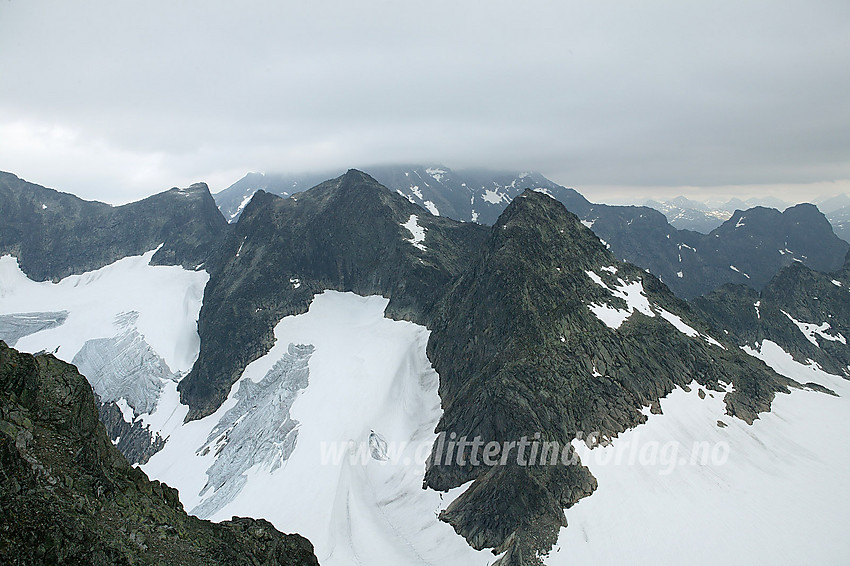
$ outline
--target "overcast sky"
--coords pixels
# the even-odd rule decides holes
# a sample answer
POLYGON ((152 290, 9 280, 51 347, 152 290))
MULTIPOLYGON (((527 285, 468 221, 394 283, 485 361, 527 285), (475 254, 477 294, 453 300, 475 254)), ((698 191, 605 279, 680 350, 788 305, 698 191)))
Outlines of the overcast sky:
POLYGON ((367 166, 374 163, 415 162, 539 171, 557 182, 612 201, 670 192, 700 196, 774 193, 791 201, 850 190, 850 4, 849 0, 581 1, 291 1, 80 1, 0 0, 0 167, 34 182, 116 204, 203 179, 217 192, 249 171, 290 172, 367 166))

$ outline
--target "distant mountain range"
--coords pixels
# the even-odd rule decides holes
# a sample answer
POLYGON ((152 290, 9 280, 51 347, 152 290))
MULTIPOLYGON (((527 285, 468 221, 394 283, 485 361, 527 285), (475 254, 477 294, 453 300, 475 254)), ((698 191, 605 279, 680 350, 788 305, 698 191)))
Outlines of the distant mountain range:
MULTIPOLYGON (((746 210, 757 206, 782 210, 788 208, 791 204, 776 198, 752 198, 745 201, 734 199, 724 202, 709 202, 705 203, 679 196, 669 201, 647 200, 644 205, 664 213, 671 225, 679 229, 709 233, 731 217, 736 210, 746 210)), ((850 242, 850 234, 847 223, 850 218, 850 197, 844 194, 816 202, 818 209, 825 214, 835 232, 842 240, 850 242)))
MULTIPOLYGON (((673 227, 682 230, 690 230, 702 233, 709 233, 731 217, 734 207, 731 211, 726 207, 712 208, 705 204, 680 196, 668 201, 647 200, 644 205, 659 211, 663 213, 673 227)), ((741 207, 735 207, 746 209, 751 207, 745 205, 741 207)))
MULTIPOLYGON (((512 199, 528 188, 540 188, 550 190, 562 201, 580 196, 576 192, 553 183, 538 173, 530 172, 521 173, 480 170, 453 171, 445 166, 404 165, 370 167, 367 172, 380 182, 436 216, 443 216, 457 220, 491 225, 512 199)), ((217 204, 225 217, 231 222, 236 221, 256 190, 261 190, 285 197, 310 188, 329 178, 339 176, 343 171, 318 174, 288 175, 265 175, 258 173, 250 173, 226 189, 214 195, 217 204)))
MULTIPOLYGON (((697 207, 687 209, 711 220, 702 227, 715 226, 706 234, 678 228, 668 219, 675 209, 667 208, 668 218, 649 206, 616 206, 592 203, 575 190, 561 186, 534 172, 453 171, 445 166, 387 166, 371 168, 369 172, 377 181, 433 214, 465 222, 491 225, 513 199, 528 188, 542 191, 560 201, 606 242, 617 257, 646 269, 661 279, 680 297, 691 298, 709 292, 726 283, 741 283, 760 289, 781 268, 796 260, 819 270, 832 270, 840 268, 849 246, 834 235, 829 223, 814 206, 798 205, 783 213, 760 206, 752 209, 742 201, 730 200, 722 211, 682 198, 676 200, 679 206, 697 207), (743 213, 732 218, 737 209, 743 213)), ((285 197, 310 187, 319 176, 283 176, 252 173, 213 197, 226 218, 238 218, 256 190, 261 190, 285 197)), ((763 199, 759 202, 786 207, 776 199, 763 199)))

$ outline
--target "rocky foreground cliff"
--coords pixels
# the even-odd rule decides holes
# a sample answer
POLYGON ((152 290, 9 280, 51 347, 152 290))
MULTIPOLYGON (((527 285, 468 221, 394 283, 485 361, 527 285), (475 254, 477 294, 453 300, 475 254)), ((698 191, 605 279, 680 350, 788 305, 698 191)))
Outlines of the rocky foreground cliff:
POLYGON ((217 524, 186 515, 175 490, 157 481, 150 481, 142 471, 131 466, 108 439, 103 425, 99 421, 92 389, 76 368, 49 355, 23 355, 0 341, 0 539, 0 563, 10 565, 55 564, 114 565, 124 564, 245 565, 317 565, 311 543, 301 536, 280 533, 267 521, 235 517, 217 524))

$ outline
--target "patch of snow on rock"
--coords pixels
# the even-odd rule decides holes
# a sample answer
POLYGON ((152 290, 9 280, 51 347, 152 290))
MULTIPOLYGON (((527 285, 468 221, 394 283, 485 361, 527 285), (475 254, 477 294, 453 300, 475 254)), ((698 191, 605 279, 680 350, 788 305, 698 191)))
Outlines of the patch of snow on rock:
POLYGON ((411 215, 407 222, 401 224, 401 226, 407 229, 411 233, 411 238, 406 240, 407 241, 417 248, 423 251, 427 249, 423 242, 425 241, 425 237, 426 229, 418 224, 418 217, 415 215, 411 215))
POLYGON ((846 339, 842 334, 838 333, 835 335, 827 334, 826 331, 830 329, 830 324, 826 322, 818 325, 799 321, 794 318, 788 313, 782 310, 783 314, 790 319, 805 337, 814 345, 819 346, 816 336, 820 336, 822 338, 831 341, 835 341, 846 345, 846 339))

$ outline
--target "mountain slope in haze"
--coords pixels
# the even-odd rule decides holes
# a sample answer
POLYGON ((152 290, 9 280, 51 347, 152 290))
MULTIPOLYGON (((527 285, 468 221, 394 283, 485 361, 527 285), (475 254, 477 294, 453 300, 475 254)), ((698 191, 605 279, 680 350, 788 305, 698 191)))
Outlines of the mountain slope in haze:
POLYGON ((759 292, 743 286, 725 286, 707 295, 694 299, 693 303, 716 328, 725 330, 731 339, 742 347, 758 350, 765 341, 773 342, 802 364, 813 362, 830 374, 850 377, 850 348, 847 343, 850 332, 850 254, 842 270, 830 273, 815 271, 797 262, 782 270, 759 292))
POLYGON ((560 186, 536 172, 503 172, 480 169, 454 171, 446 167, 436 166, 395 166, 373 167, 368 170, 381 184, 400 193, 412 202, 421 206, 433 214, 464 221, 492 225, 510 201, 527 189, 544 189, 560 200, 568 200, 581 196, 572 189, 560 186))
POLYGON ((752 197, 745 200, 738 198, 732 198, 724 202, 710 200, 705 203, 710 209, 719 210, 723 210, 731 214, 738 210, 745 210, 756 207, 773 208, 781 211, 787 208, 793 204, 785 201, 776 197, 767 196, 765 197, 752 197))
MULTIPOLYGON (((662 212, 673 226, 681 230, 691 230, 707 234, 721 225, 723 221, 728 220, 736 210, 747 210, 757 207, 774 208, 782 211, 792 205, 775 198, 752 198, 745 201, 733 199, 725 203, 714 203, 710 205, 681 196, 668 201, 648 200, 645 205, 662 212)), ((850 197, 842 194, 831 198, 813 202, 828 219, 838 237, 845 241, 850 241, 847 227, 850 220, 850 197)))
POLYGON ((274 342, 272 329, 284 316, 306 312, 314 295, 326 290, 351 291, 363 295, 380 294, 390 299, 387 316, 426 324, 438 299, 465 267, 487 230, 483 226, 431 216, 404 198, 387 190, 366 174, 354 170, 286 200, 264 192, 256 193, 220 249, 220 256, 212 266, 198 325, 201 342, 199 359, 188 376, 180 384, 181 399, 191 407, 190 419, 214 412, 247 365, 267 352, 274 342))
POLYGON ((829 221, 833 227, 835 233, 838 237, 847 242, 850 242, 850 206, 846 206, 832 211, 826 214, 829 221))
POLYGON ((17 352, 0 342, 0 506, 0 562, 11 565, 40 564, 87 564, 91 565, 140 564, 234 565, 243 564, 317 565, 310 542, 300 536, 279 534, 267 521, 239 518, 215 524, 186 515, 175 490, 157 481, 150 481, 142 471, 130 466, 108 439, 98 417, 91 387, 75 368, 49 355, 34 356, 17 352))
POLYGON ((115 207, 95 201, 89 201, 24 181, 9 173, 0 174, 0 255, 10 254, 17 257, 23 271, 36 281, 55 280, 100 268, 124 257, 142 254, 162 244, 153 260, 156 265, 181 265, 192 270, 209 259, 227 229, 227 223, 219 211, 205 184, 197 184, 184 189, 175 188, 134 203, 115 207))
POLYGON ((647 200, 644 205, 663 213, 672 226, 680 230, 690 230, 706 234, 719 226, 731 217, 732 211, 721 209, 713 209, 703 203, 689 199, 682 195, 668 201, 647 200))
POLYGON ((231 223, 236 222, 255 193, 260 190, 283 197, 287 197, 315 186, 330 178, 338 177, 343 172, 333 172, 314 174, 290 175, 269 175, 251 172, 227 188, 213 195, 217 206, 221 211, 224 217, 231 223))
MULTIPOLYGON (((799 205, 782 212, 762 208, 754 208, 738 213, 708 234, 676 229, 661 212, 646 206, 616 206, 592 203, 576 191, 556 184, 537 173, 499 173, 491 171, 456 172, 446 167, 430 166, 382 166, 368 170, 382 184, 430 212, 458 220, 491 225, 510 202, 525 189, 540 189, 560 201, 606 242, 617 257, 650 271, 665 282, 678 296, 687 299, 709 292, 726 283, 740 283, 759 289, 781 268, 797 259, 816 270, 838 270, 850 246, 834 235, 828 222, 812 205, 799 205)), ((237 193, 243 206, 252 186, 285 187, 283 194, 294 186, 303 187, 312 180, 305 177, 301 180, 287 176, 259 176, 253 174, 214 196, 219 204, 230 203, 231 208, 221 207, 225 215, 229 215, 237 193)), ((742 209, 748 205, 741 201, 742 209)))
POLYGON ((839 194, 839 195, 829 198, 817 201, 818 208, 828 215, 840 209, 850 207, 850 197, 846 194, 839 194))
MULTIPOLYGON (((646 421, 645 411, 677 387, 686 388, 692 381, 724 395, 728 414, 751 422, 768 409, 775 394, 793 384, 727 342, 712 337, 707 322, 651 275, 630 264, 619 262, 580 221, 553 198, 528 190, 511 203, 495 225, 471 269, 464 273, 441 303, 428 346, 428 354, 440 376, 440 394, 444 411, 437 430, 451 437, 502 443, 535 437, 565 446, 592 433, 603 441, 646 421)), ((439 491, 475 482, 440 515, 476 548, 489 547, 505 554, 502 564, 534 564, 555 542, 560 528, 566 524, 563 511, 593 492, 597 482, 582 465, 523 465, 519 462, 493 466, 469 465, 475 459, 482 461, 481 446, 470 448, 465 465, 441 452, 437 444, 424 480, 428 486, 439 491)))

